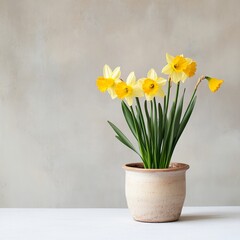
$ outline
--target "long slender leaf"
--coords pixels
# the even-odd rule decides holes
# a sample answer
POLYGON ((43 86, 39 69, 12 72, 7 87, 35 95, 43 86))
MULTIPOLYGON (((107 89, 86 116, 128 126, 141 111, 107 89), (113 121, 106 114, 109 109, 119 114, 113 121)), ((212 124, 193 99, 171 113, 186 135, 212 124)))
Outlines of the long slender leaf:
POLYGON ((145 115, 147 120, 148 130, 149 139, 151 139, 151 131, 152 133, 151 126, 151 121, 150 116, 148 111, 147 102, 145 99, 144 105, 145 111, 145 115))
POLYGON ((144 119, 140 108, 140 104, 137 106, 136 107, 137 117, 136 117, 138 120, 142 136, 143 141, 143 145, 145 146, 146 151, 144 156, 145 156, 147 163, 148 161, 148 165, 150 164, 151 160, 150 161, 151 157, 151 153, 150 149, 148 136, 146 130, 144 119))
POLYGON ((167 150, 166 157, 167 155, 165 162, 165 167, 168 167, 171 159, 170 154, 171 148, 172 150, 172 146, 174 139, 174 131, 176 116, 176 109, 178 100, 178 96, 179 92, 180 82, 178 82, 176 91, 175 100, 173 103, 170 114, 170 123, 169 132, 167 136, 167 150))
MULTIPOLYGON (((170 134, 168 142, 168 148, 167 153, 166 166, 168 166, 171 160, 171 158, 173 151, 175 147, 175 145, 174 143, 176 139, 176 135, 179 129, 181 115, 182 113, 183 103, 185 91, 185 88, 184 91, 180 100, 180 102, 178 106, 176 104, 175 109, 176 109, 173 120, 172 119, 170 134)), ((176 96, 176 100, 177 102, 177 98, 176 96)))
POLYGON ((157 144, 158 150, 157 148, 158 154, 158 168, 160 167, 159 162, 161 155, 161 151, 163 136, 163 113, 162 108, 160 103, 158 103, 158 139, 157 144))
POLYGON ((174 101, 171 108, 170 113, 170 115, 168 121, 168 129, 167 134, 165 139, 164 150, 166 158, 165 160, 165 164, 164 164, 166 168, 167 168, 169 164, 169 160, 168 155, 169 157, 169 151, 170 151, 173 139, 173 128, 175 116, 176 102, 174 101))
POLYGON ((145 123, 141 108, 141 106, 138 98, 136 98, 137 104, 136 108, 139 118, 139 122, 141 125, 142 130, 143 132, 143 136, 146 142, 147 149, 150 146, 148 146, 149 144, 148 137, 147 135, 145 123))
POLYGON ((142 137, 142 133, 141 128, 139 124, 136 116, 132 107, 130 108, 131 110, 134 121, 134 123, 135 127, 138 140, 138 144, 141 154, 143 160, 144 158, 144 164, 146 168, 150 168, 149 164, 148 163, 147 149, 146 149, 144 141, 142 137))
POLYGON ((155 166, 153 167, 158 168, 158 164, 157 162, 159 158, 158 149, 158 134, 159 136, 158 127, 158 117, 157 106, 155 96, 153 100, 154 114, 154 121, 153 125, 154 133, 154 145, 153 154, 154 162, 155 166))
POLYGON ((178 141, 189 120, 193 111, 196 101, 196 95, 192 100, 188 107, 180 124, 180 126, 177 134, 172 145, 172 148, 170 152, 169 157, 171 158, 172 155, 178 141))
POLYGON ((193 100, 189 108, 186 112, 186 113, 183 118, 180 124, 179 129, 177 135, 177 140, 179 139, 182 133, 186 126, 194 108, 196 101, 197 97, 195 96, 193 99, 193 100))
POLYGON ((175 120, 174 131, 174 135, 173 133, 174 138, 175 138, 179 128, 181 116, 182 114, 183 104, 184 100, 185 92, 186 89, 184 89, 183 93, 177 108, 175 120))
POLYGON ((144 106, 145 110, 145 114, 147 121, 148 131, 149 147, 149 153, 148 155, 151 162, 152 156, 151 158, 152 152, 152 147, 153 143, 152 140, 153 136, 152 135, 152 131, 151 118, 149 114, 147 102, 145 99, 144 106))
POLYGON ((124 101, 122 101, 122 110, 126 121, 132 133, 137 140, 137 138, 136 131, 133 118, 132 114, 128 107, 124 101))
POLYGON ((109 121, 108 120, 109 125, 110 125, 117 135, 116 137, 124 144, 135 152, 138 153, 131 142, 129 140, 121 131, 121 130, 114 125, 114 124, 109 121))
POLYGON ((150 107, 151 111, 150 114, 150 118, 151 122, 150 120, 151 126, 151 137, 152 135, 151 142, 151 147, 150 145, 151 149, 151 154, 153 157, 154 151, 154 141, 155 137, 154 132, 154 123, 153 108, 153 103, 154 102, 150 101, 150 105, 151 109, 150 107))

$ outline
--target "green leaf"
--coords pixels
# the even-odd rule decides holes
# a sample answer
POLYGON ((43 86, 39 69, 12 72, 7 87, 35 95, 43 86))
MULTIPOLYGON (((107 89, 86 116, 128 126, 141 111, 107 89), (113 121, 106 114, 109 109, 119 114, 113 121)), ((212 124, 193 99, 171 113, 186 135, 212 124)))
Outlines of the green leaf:
POLYGON ((145 114, 147 119, 148 131, 149 139, 151 139, 151 131, 152 133, 151 128, 151 121, 150 116, 148 110, 147 103, 146 99, 144 103, 145 114))
POLYGON ((180 124, 179 129, 177 135, 177 140, 179 139, 182 133, 185 128, 187 123, 188 123, 188 121, 190 118, 194 108, 196 101, 197 97, 195 96, 193 99, 193 100, 190 105, 185 114, 180 124))
POLYGON ((178 141, 190 118, 194 108, 196 101, 196 95, 189 104, 189 106, 186 111, 182 120, 179 126, 179 128, 174 140, 173 145, 172 143, 172 148, 170 152, 168 157, 171 158, 172 155, 178 141))
POLYGON ((118 140, 119 140, 125 145, 131 149, 135 152, 139 154, 136 150, 133 145, 125 135, 121 132, 119 128, 117 128, 114 124, 109 121, 108 122, 113 129, 117 135, 118 136, 116 136, 118 140))
MULTIPOLYGON (((136 130, 137 140, 140 148, 141 146, 141 148, 144 147, 144 143, 142 138, 142 134, 141 127, 139 124, 140 124, 139 121, 139 120, 135 114, 133 109, 131 106, 131 112, 133 117, 134 125, 134 126, 136 130)), ((146 149, 141 149, 144 150, 146 149)))
POLYGON ((175 139, 177 133, 179 129, 180 121, 182 113, 184 99, 185 91, 187 89, 184 89, 182 96, 178 105, 175 118, 174 129, 174 133, 173 135, 175 139))
MULTIPOLYGON (((171 149, 172 144, 173 140, 173 136, 174 124, 175 116, 176 102, 174 101, 171 108, 170 113, 170 115, 168 121, 168 126, 167 131, 168 129, 166 136, 166 142, 164 146, 165 146, 166 150, 165 149, 166 153, 166 156, 168 157, 170 149, 171 149)), ((169 159, 167 158, 167 163, 169 159)))
POLYGON ((138 115, 139 120, 138 120, 140 124, 142 130, 143 136, 146 142, 146 147, 148 144, 148 139, 146 129, 144 118, 142 112, 140 103, 138 98, 136 98, 137 105, 136 108, 138 115))
POLYGON ((158 163, 157 162, 159 158, 158 145, 158 138, 159 134, 158 127, 158 117, 157 106, 155 97, 154 96, 153 103, 153 108, 154 106, 153 110, 154 116, 153 124, 154 140, 154 145, 153 152, 154 164, 155 166, 153 167, 157 168, 158 167, 158 163))
POLYGON ((133 118, 136 131, 137 138, 138 144, 144 164, 146 168, 150 168, 149 164, 148 163, 148 152, 146 148, 144 140, 143 140, 141 128, 139 124, 136 116, 132 107, 131 106, 131 110, 133 118))
POLYGON ((151 154, 149 148, 150 148, 149 145, 149 141, 148 136, 146 130, 144 119, 140 108, 140 105, 136 106, 137 117, 136 117, 138 121, 139 125, 139 128, 142 139, 142 143, 141 143, 144 147, 145 151, 144 152, 144 156, 146 160, 149 164, 149 159, 151 158, 151 154))
MULTIPOLYGON (((158 154, 157 155, 157 159, 160 159, 161 155, 161 151, 163 136, 163 114, 162 107, 160 103, 158 103, 158 131, 157 146, 157 150, 158 154)), ((159 160, 158 163, 158 168, 160 167, 159 164, 159 160)))
POLYGON ((132 133, 137 140, 137 138, 136 131, 133 118, 132 114, 128 107, 124 101, 122 101, 122 110, 126 121, 132 133))
POLYGON ((159 124, 159 130, 161 130, 162 132, 163 128, 163 114, 162 107, 160 103, 158 103, 158 110, 159 124))

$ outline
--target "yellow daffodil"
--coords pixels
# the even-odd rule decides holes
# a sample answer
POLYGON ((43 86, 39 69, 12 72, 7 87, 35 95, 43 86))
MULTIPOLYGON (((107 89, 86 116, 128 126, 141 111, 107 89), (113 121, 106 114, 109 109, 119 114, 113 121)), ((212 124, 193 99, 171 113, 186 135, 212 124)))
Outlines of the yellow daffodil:
POLYGON ((174 83, 178 83, 180 81, 184 82, 185 81, 187 77, 191 77, 195 74, 196 68, 196 62, 189 58, 186 58, 182 55, 174 56, 176 57, 169 55, 167 52, 166 57, 166 59, 168 64, 162 69, 162 73, 169 75, 171 79, 174 83))
POLYGON ((216 92, 220 87, 224 81, 219 79, 208 77, 204 77, 208 80, 208 84, 209 88, 212 92, 216 92))
POLYGON ((163 87, 166 83, 166 79, 164 79, 160 77, 157 76, 157 74, 154 69, 152 69, 148 72, 147 77, 148 78, 139 79, 139 83, 142 89, 145 94, 146 99, 149 101, 153 99, 156 96, 164 97, 165 94, 164 93, 162 89, 162 85, 163 87))
POLYGON ((107 65, 105 65, 103 69, 103 76, 98 77, 96 83, 97 86, 100 91, 103 92, 108 91, 113 100, 114 98, 118 97, 117 96, 115 92, 115 87, 117 83, 121 82, 120 77, 121 73, 120 71, 120 67, 116 67, 112 72, 111 68, 107 65))
POLYGON ((122 81, 123 82, 118 83, 115 88, 115 91, 118 97, 118 98, 126 100, 129 106, 132 106, 133 102, 133 99, 136 97, 141 97, 143 96, 143 92, 136 81, 136 78, 134 72, 131 72, 127 78, 126 83, 122 81))

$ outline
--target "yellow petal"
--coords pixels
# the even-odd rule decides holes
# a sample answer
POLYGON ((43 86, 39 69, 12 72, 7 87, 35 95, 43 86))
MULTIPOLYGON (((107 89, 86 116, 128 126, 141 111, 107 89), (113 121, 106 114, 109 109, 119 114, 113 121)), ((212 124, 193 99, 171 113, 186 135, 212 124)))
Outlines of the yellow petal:
POLYGON ((147 79, 148 78, 155 80, 157 79, 157 74, 154 69, 150 69, 147 75, 147 79))
POLYGON ((135 86, 135 88, 133 88, 133 96, 136 97, 143 97, 144 95, 143 91, 139 86, 135 86))
POLYGON ((115 92, 114 88, 110 88, 107 90, 110 95, 112 99, 115 99, 117 96, 115 92))
POLYGON ((105 66, 104 64, 103 72, 103 76, 106 78, 111 78, 112 76, 112 71, 110 67, 106 64, 105 66))
POLYGON ((188 77, 188 75, 183 72, 181 78, 181 82, 182 80, 183 84, 188 77))
POLYGON ((153 97, 155 96, 151 96, 147 94, 145 94, 145 97, 147 101, 149 101, 153 100, 153 97))
POLYGON ((158 81, 156 82, 162 86, 164 86, 166 84, 167 80, 163 78, 159 77, 156 81, 158 81))
POLYGON ((136 86, 137 88, 135 89, 141 89, 139 91, 143 92, 141 94, 141 96, 144 96, 143 88, 143 84, 146 79, 147 78, 140 78, 142 79, 138 79, 137 83, 136 81, 136 86))
POLYGON ((128 76, 126 81, 127 85, 134 85, 136 82, 136 77, 134 72, 131 72, 128 76))
POLYGON ((129 97, 131 96, 125 98, 129 106, 132 106, 133 102, 133 97, 129 97))
POLYGON ((151 101, 154 97, 154 96, 146 94, 145 95, 147 101, 151 101))
POLYGON ((121 73, 120 68, 121 67, 116 67, 112 73, 111 77, 114 79, 116 79, 120 78, 121 73))
POLYGON ((157 96, 164 97, 165 95, 164 90, 163 92, 162 88, 159 88, 157 94, 157 96))
POLYGON ((123 81, 119 79, 115 79, 114 82, 115 85, 121 82, 123 82, 123 81))
POLYGON ((171 81, 172 81, 177 84, 178 82, 182 80, 183 76, 182 72, 174 72, 169 76, 171 77, 171 81))
POLYGON ((138 79, 137 84, 138 87, 141 88, 142 88, 142 86, 146 78, 140 78, 142 79, 138 79))
POLYGON ((174 56, 169 55, 171 54, 166 53, 166 60, 168 64, 172 62, 174 58, 174 56))
POLYGON ((173 72, 173 70, 170 64, 168 64, 162 69, 162 73, 169 75, 173 72))

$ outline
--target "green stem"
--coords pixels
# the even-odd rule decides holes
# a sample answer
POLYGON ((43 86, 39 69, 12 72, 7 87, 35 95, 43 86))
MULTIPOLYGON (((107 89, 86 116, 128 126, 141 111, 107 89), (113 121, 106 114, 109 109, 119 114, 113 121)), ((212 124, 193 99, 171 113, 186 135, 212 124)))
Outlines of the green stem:
POLYGON ((157 159, 158 161, 158 151, 157 147, 158 137, 159 132, 158 131, 158 119, 157 106, 155 96, 153 100, 154 106, 154 160, 155 168, 158 168, 157 159))
POLYGON ((189 108, 196 94, 198 87, 202 80, 203 80, 207 77, 205 76, 201 76, 198 80, 193 93, 190 101, 185 112, 184 117, 189 108))
POLYGON ((145 145, 148 156, 148 160, 149 166, 151 161, 150 158, 151 158, 150 153, 149 146, 150 148, 149 143, 148 136, 146 130, 145 122, 143 116, 141 107, 140 102, 138 97, 136 98, 138 113, 139 111, 139 120, 142 127, 144 140, 145 141, 145 145))
POLYGON ((170 94, 171 83, 171 79, 169 77, 168 84, 167 98, 165 98, 164 105, 164 111, 163 126, 163 130, 164 136, 162 137, 165 137, 166 131, 166 123, 168 111, 169 102, 170 94))
POLYGON ((169 166, 169 165, 171 158, 169 153, 171 148, 171 146, 173 142, 173 136, 175 123, 176 115, 175 115, 178 99, 180 84, 180 82, 178 82, 176 91, 175 100, 174 108, 172 114, 172 120, 170 124, 170 130, 169 135, 170 133, 169 140, 167 143, 168 146, 166 147, 168 148, 167 151, 167 158, 165 164, 165 168, 168 168, 169 166))
POLYGON ((170 93, 171 83, 171 79, 169 79, 168 84, 168 89, 166 103, 166 104, 165 108, 166 106, 165 111, 165 118, 166 118, 168 110, 169 101, 170 93))
POLYGON ((142 140, 140 139, 141 135, 140 137, 140 131, 139 133, 138 128, 137 124, 138 124, 136 120, 135 114, 132 106, 130 106, 131 112, 133 117, 134 125, 134 126, 136 130, 137 136, 137 140, 141 156, 142 159, 144 164, 144 168, 148 168, 148 164, 145 159, 145 150, 144 150, 142 145, 141 144, 142 140))
POLYGON ((166 100, 164 102, 164 109, 163 126, 163 142, 161 151, 160 162, 159 164, 160 168, 164 168, 165 164, 164 165, 166 156, 164 149, 165 150, 166 141, 167 135, 166 137, 167 133, 167 120, 168 110, 170 94, 171 84, 171 80, 169 77, 168 84, 168 88, 166 100))

